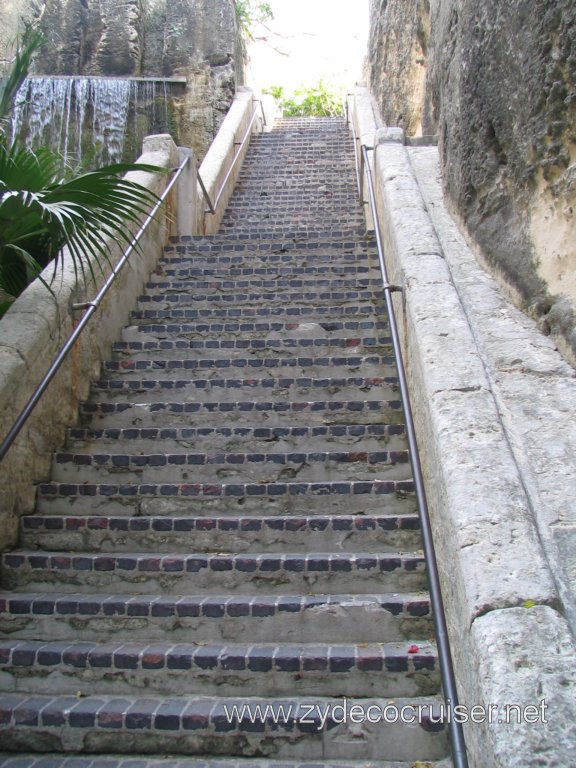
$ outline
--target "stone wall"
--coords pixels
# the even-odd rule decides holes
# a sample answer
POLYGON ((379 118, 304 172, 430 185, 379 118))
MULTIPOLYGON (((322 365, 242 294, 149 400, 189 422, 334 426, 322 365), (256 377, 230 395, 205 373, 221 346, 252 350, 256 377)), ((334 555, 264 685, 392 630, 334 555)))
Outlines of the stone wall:
POLYGON ((216 133, 232 101, 237 84, 242 84, 244 68, 234 0, 43 0, 35 4, 30 0, 11 0, 0 12, 10 31, 0 43, 0 51, 6 47, 6 41, 15 34, 20 17, 34 17, 46 38, 46 42, 34 65, 36 74, 172 78, 187 77, 187 87, 184 95, 176 98, 176 113, 174 129, 178 143, 192 148, 199 157, 203 156, 216 133))
POLYGON ((576 11, 572 0, 426 0, 373 0, 370 84, 389 126, 401 124, 409 134, 438 133, 445 190, 478 255, 508 288, 516 303, 538 319, 542 331, 550 333, 568 358, 576 361, 576 255, 575 251, 576 157, 576 11))

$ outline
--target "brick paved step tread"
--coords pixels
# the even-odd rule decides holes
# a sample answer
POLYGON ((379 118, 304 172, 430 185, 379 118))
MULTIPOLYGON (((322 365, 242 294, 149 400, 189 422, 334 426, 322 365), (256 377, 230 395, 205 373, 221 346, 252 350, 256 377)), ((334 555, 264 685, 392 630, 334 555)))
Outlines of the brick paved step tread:
POLYGON ((250 482, 271 482, 295 478, 302 482, 311 481, 379 479, 406 479, 412 477, 407 450, 394 451, 334 450, 312 452, 303 450, 267 452, 217 452, 161 453, 157 448, 155 452, 132 454, 127 453, 57 452, 53 458, 51 479, 56 482, 136 482, 140 483, 183 482, 197 478, 203 481, 250 482))
MULTIPOLYGON (((44 749, 47 742, 63 751, 133 752, 137 743, 141 751, 195 754, 238 755, 239 741, 243 744, 242 755, 259 757, 265 744, 268 752, 277 756, 308 759, 357 758, 377 759, 384 751, 393 760, 415 759, 423 754, 433 759, 446 755, 446 726, 440 720, 439 701, 435 696, 396 700, 395 706, 415 714, 418 704, 424 713, 419 724, 364 723, 364 729, 371 737, 358 748, 354 740, 348 741, 350 726, 338 722, 342 715, 334 707, 343 705, 343 700, 318 697, 294 698, 236 698, 185 696, 168 698, 147 696, 38 696, 7 694, 0 704, 0 716, 5 723, 3 727, 3 743, 9 749, 23 749, 22 737, 25 733, 26 749, 44 749), (248 716, 243 709, 238 710, 238 720, 234 716, 233 705, 241 708, 247 704, 260 707, 261 717, 248 716), (283 715, 278 716, 280 706, 284 706, 283 715), (322 728, 323 713, 328 715, 322 728)), ((378 706, 382 712, 389 704, 387 699, 354 699, 355 704, 366 712, 370 706, 378 706)))
MULTIPOLYGON (((327 306, 314 308, 312 312, 309 306, 301 307, 295 304, 285 307, 251 306, 223 308, 176 309, 172 308, 171 313, 174 317, 183 317, 207 321, 212 320, 219 322, 231 322, 235 320, 245 322, 263 322, 269 318, 274 318, 274 322, 285 323, 306 322, 306 318, 315 318, 316 322, 321 324, 316 318, 324 316, 329 324, 337 323, 366 322, 368 316, 371 323, 382 323, 382 327, 386 328, 390 326, 385 319, 374 319, 374 307, 370 304, 365 303, 352 306, 343 306, 333 307, 327 306)), ((152 309, 131 312, 130 318, 155 317, 159 311, 165 314, 165 310, 152 309)))
POLYGON ((150 352, 167 353, 176 350, 185 351, 187 357, 202 352, 201 359, 232 359, 242 352, 255 358, 280 357, 309 354, 321 355, 343 354, 343 350, 350 354, 381 354, 389 357, 391 353, 390 339, 386 336, 369 336, 357 335, 358 331, 350 330, 348 336, 331 337, 327 335, 308 337, 304 334, 291 338, 273 338, 272 334, 259 338, 245 338, 239 337, 225 338, 197 337, 194 326, 185 324, 146 324, 141 326, 133 326, 125 336, 125 340, 114 345, 113 353, 128 352, 150 352))
POLYGON ((332 276, 337 278, 382 279, 379 270, 368 265, 350 265, 334 263, 323 266, 319 265, 314 266, 289 264, 285 266, 270 267, 254 266, 247 266, 222 268, 212 267, 199 267, 192 265, 186 267, 164 266, 161 262, 151 274, 147 286, 155 288, 160 284, 170 284, 171 279, 185 282, 204 278, 221 277, 227 279, 241 279, 252 277, 265 280, 279 278, 311 279, 315 277, 326 278, 332 276))
POLYGON ((367 495, 378 498, 397 493, 412 493, 414 488, 413 482, 409 480, 395 481, 365 480, 367 481, 352 481, 304 483, 290 482, 227 484, 134 484, 101 484, 41 482, 38 486, 40 494, 48 496, 84 496, 88 497, 100 495, 108 499, 114 497, 152 496, 213 499, 229 497, 237 499, 266 497, 271 498, 286 496, 291 497, 317 496, 323 498, 326 503, 331 495, 347 497, 360 496, 365 503, 367 495))
POLYGON ((299 551, 332 552, 360 551, 364 553, 412 551, 420 547, 420 522, 417 514, 391 515, 342 515, 327 516, 278 516, 148 517, 116 517, 109 515, 25 515, 20 522, 20 545, 26 548, 58 551, 111 552, 157 551, 159 547, 175 552, 247 552, 287 553, 299 551))
POLYGON ((352 334, 369 335, 388 331, 388 323, 383 320, 375 320, 364 317, 357 319, 339 319, 335 311, 326 319, 317 319, 311 311, 304 320, 294 321, 293 317, 287 316, 285 320, 243 319, 213 320, 208 322, 197 319, 193 326, 184 326, 181 321, 190 319, 190 312, 184 308, 180 309, 170 306, 153 309, 145 309, 131 313, 131 325, 126 329, 129 333, 133 326, 141 333, 155 333, 162 331, 187 334, 188 337, 207 338, 212 335, 220 339, 225 338, 228 333, 232 339, 244 338, 247 333, 253 340, 271 334, 284 334, 286 338, 305 336, 309 338, 329 338, 328 334, 347 338, 352 334))
POLYGON ((207 279, 203 280, 196 278, 187 280, 175 278, 151 283, 147 288, 146 296, 154 296, 161 292, 165 296, 171 297, 175 294, 183 293, 187 294, 191 291, 199 293, 204 293, 209 290, 227 291, 264 290, 287 290, 304 291, 329 289, 334 290, 346 288, 358 290, 372 288, 377 289, 382 287, 382 279, 378 277, 351 275, 317 276, 305 277, 290 275, 282 275, 266 278, 259 276, 232 278, 229 274, 220 276, 214 275, 207 279))
MULTIPOLYGON (((133 317, 130 326, 125 327, 122 333, 122 341, 114 344, 113 351, 120 351, 127 344, 142 342, 149 343, 171 341, 180 343, 180 348, 203 349, 208 357, 211 350, 278 350, 279 354, 287 350, 302 348, 327 347, 338 350, 354 348, 358 353, 358 348, 366 347, 371 352, 391 353, 391 343, 387 324, 381 321, 368 320, 362 315, 359 319, 339 321, 333 317, 307 315, 294 322, 293 315, 287 315, 288 322, 238 321, 234 319, 227 323, 198 321, 187 310, 147 310, 133 317), (228 330, 214 330, 219 325, 228 325, 228 330), (250 334, 246 326, 251 323, 254 327, 250 334)), ((159 348, 170 349, 165 345, 159 344, 159 348)))
POLYGON ((138 402, 145 402, 144 397, 151 395, 165 399, 171 393, 185 400, 192 396, 196 404, 207 400, 217 400, 222 403, 229 401, 237 402, 257 395, 274 398, 280 397, 292 400, 314 397, 325 398, 327 389, 332 394, 347 400, 364 400, 367 394, 372 398, 392 399, 397 391, 397 380, 396 376, 366 377, 359 376, 327 377, 297 376, 234 378, 186 378, 182 379, 132 378, 117 376, 113 378, 102 379, 92 384, 90 397, 94 401, 108 397, 136 396, 138 402))
POLYGON ((103 371, 104 376, 130 375, 136 372, 154 372, 155 377, 164 374, 168 376, 185 375, 212 375, 223 372, 242 373, 242 377, 257 372, 281 376, 293 372, 289 369, 300 369, 300 375, 305 375, 309 369, 317 369, 317 377, 320 370, 329 369, 337 378, 362 368, 362 375, 372 377, 382 376, 384 366, 392 367, 395 363, 393 357, 379 354, 364 354, 316 357, 310 356, 266 358, 212 358, 191 359, 183 355, 178 359, 176 350, 174 357, 153 359, 146 357, 142 359, 133 353, 130 357, 123 355, 117 359, 104 362, 103 371))
POLYGON ((144 424, 149 427, 200 426, 214 426, 224 417, 231 426, 254 426, 254 418, 261 424, 264 418, 267 426, 327 425, 353 423, 368 424, 376 422, 394 424, 404 423, 400 400, 378 400, 309 400, 288 401, 284 399, 259 401, 249 400, 239 400, 235 402, 167 402, 153 402, 149 403, 125 402, 116 399, 105 402, 87 402, 80 405, 81 424, 108 427, 130 427, 144 424))
POLYGON ((145 427, 97 429, 75 427, 68 430, 66 444, 67 449, 77 452, 104 452, 111 446, 120 446, 126 454, 137 451, 150 452, 154 446, 154 452, 185 453, 192 451, 219 452, 245 451, 248 447, 251 451, 266 452, 300 450, 304 447, 310 451, 360 448, 364 451, 383 450, 398 451, 407 448, 404 425, 372 424, 374 425, 278 427, 188 427, 161 428, 145 427))
POLYGON ((145 689, 147 695, 183 695, 190 694, 234 696, 241 685, 250 691, 257 684, 262 696, 290 696, 299 695, 400 697, 438 694, 440 687, 436 647, 427 641, 413 639, 405 642, 374 644, 248 644, 234 643, 216 644, 125 642, 102 644, 91 642, 0 641, 0 678, 10 685, 11 693, 30 693, 28 686, 32 685, 34 694, 52 694, 56 677, 59 694, 76 694, 80 687, 83 694, 129 695, 145 689))
POLYGON ((296 594, 303 591, 331 592, 335 579, 348 591, 360 594, 381 590, 392 591, 425 589, 427 584, 424 559, 422 553, 341 553, 237 554, 217 553, 84 553, 46 552, 17 550, 3 554, 1 561, 4 587, 15 591, 34 590, 69 592, 110 589, 116 592, 125 590, 138 594, 155 593, 164 595, 176 591, 189 591, 210 595, 226 591, 234 595, 250 589, 256 594, 271 591, 280 594, 296 594))
POLYGON ((414 482, 407 480, 367 481, 339 482, 209 483, 108 484, 88 483, 39 483, 36 510, 42 514, 75 514, 91 516, 101 514, 116 516, 207 516, 236 514, 255 516, 349 514, 412 514, 415 510, 414 482))
POLYGON ((168 247, 158 262, 158 269, 211 268, 223 269, 232 268, 247 268, 262 267, 279 269, 285 267, 291 268, 332 265, 336 262, 342 266, 370 266, 374 269, 378 268, 373 254, 364 248, 340 250, 335 248, 309 249, 308 253, 301 249, 292 249, 279 244, 272 247, 262 245, 259 249, 250 249, 245 245, 238 245, 235 249, 223 252, 216 249, 198 251, 189 246, 168 247))
MULTIPOLYGON (((364 761, 310 761, 300 762, 283 759, 280 763, 266 758, 239 759, 231 758, 224 760, 210 758, 173 756, 161 757, 133 754, 129 756, 115 755, 100 755, 96 756, 72 754, 55 754, 51 753, 41 754, 0 754, 0 768, 415 768, 414 762, 364 761)), ((452 768, 452 763, 447 759, 440 762, 422 764, 419 768, 452 768)))
POLYGON ((252 290, 246 289, 242 292, 226 293, 201 293, 194 295, 190 293, 176 294, 146 295, 140 297, 138 302, 139 306, 163 302, 171 306, 178 307, 193 304, 198 306, 219 304, 240 305, 253 303, 258 304, 267 302, 271 304, 288 301, 300 304, 319 303, 323 305, 339 302, 372 302, 375 307, 384 307, 383 289, 379 287, 358 289, 344 287, 340 288, 321 287, 317 290, 310 289, 284 288, 277 290, 256 289, 252 290))
POLYGON ((57 452, 54 457, 55 465, 73 465, 81 468, 94 467, 103 469, 110 468, 131 471, 146 467, 223 465, 272 464, 280 466, 299 465, 315 462, 351 463, 372 465, 389 464, 404 464, 408 462, 408 451, 346 451, 340 450, 308 452, 304 451, 261 453, 240 452, 192 453, 179 453, 169 454, 163 452, 130 454, 124 453, 79 453, 64 451, 57 452))
POLYGON ((388 439, 393 436, 405 435, 404 425, 394 425, 374 424, 369 425, 300 426, 272 427, 190 427, 156 428, 144 427, 99 429, 76 427, 68 428, 68 439, 72 441, 115 440, 137 440, 152 441, 163 440, 194 441, 204 438, 214 439, 223 438, 262 441, 266 444, 273 445, 282 440, 294 439, 308 442, 314 439, 336 440, 349 438, 354 440, 377 439, 388 439))
POLYGON ((249 637, 252 643, 277 643, 279 636, 284 642, 317 643, 319 635, 325 643, 373 643, 403 641, 418 637, 430 638, 433 631, 429 598, 425 593, 300 595, 214 595, 174 594, 163 596, 152 594, 98 594, 27 592, 0 593, 0 630, 21 640, 46 640, 70 642, 72 626, 76 641, 95 641, 118 643, 124 632, 130 641, 184 643, 215 643, 235 641, 239 637, 249 637))

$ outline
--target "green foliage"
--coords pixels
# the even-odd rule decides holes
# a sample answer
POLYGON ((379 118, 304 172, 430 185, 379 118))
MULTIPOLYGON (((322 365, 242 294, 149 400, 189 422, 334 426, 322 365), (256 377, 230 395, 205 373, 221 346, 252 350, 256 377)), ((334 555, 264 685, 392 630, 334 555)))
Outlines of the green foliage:
POLYGON ((321 81, 317 85, 306 88, 297 89, 292 96, 287 96, 282 86, 273 86, 265 91, 271 94, 279 104, 284 116, 289 117, 339 117, 343 115, 342 95, 332 90, 321 81))
POLYGON ((157 199, 149 190, 122 177, 126 172, 134 170, 158 172, 160 168, 138 164, 113 165, 86 173, 75 173, 67 167, 63 157, 45 148, 34 150, 21 144, 18 140, 10 141, 8 134, 8 120, 18 88, 26 76, 33 55, 41 43, 41 37, 28 28, 22 36, 9 72, 0 91, 0 231, 0 318, 26 286, 49 264, 54 264, 53 278, 62 262, 62 248, 67 247, 77 273, 84 278, 95 276, 94 267, 102 268, 109 259, 109 239, 127 245, 132 238, 127 223, 137 223, 157 199))
POLYGON ((252 31, 255 25, 274 19, 271 7, 268 2, 262 2, 259 0, 236 0, 235 4, 237 14, 241 29, 249 39, 252 39, 252 31))

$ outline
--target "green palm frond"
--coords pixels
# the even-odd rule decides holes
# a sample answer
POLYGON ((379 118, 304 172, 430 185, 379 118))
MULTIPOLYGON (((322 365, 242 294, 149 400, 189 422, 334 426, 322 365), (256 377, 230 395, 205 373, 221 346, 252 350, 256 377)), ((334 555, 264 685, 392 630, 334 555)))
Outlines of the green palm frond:
POLYGON ((0 318, 9 305, 34 278, 50 286, 39 274, 49 263, 54 266, 53 280, 62 264, 63 249, 67 247, 77 277, 85 281, 96 278, 95 270, 102 270, 110 260, 111 245, 127 246, 131 241, 132 231, 158 200, 155 193, 123 176, 129 171, 164 172, 159 167, 134 163, 118 164, 80 174, 72 172, 61 155, 44 148, 34 150, 16 141, 10 142, 3 128, 13 106, 15 96, 28 71, 32 57, 42 42, 42 37, 28 26, 17 48, 11 69, 0 88, 0 318))

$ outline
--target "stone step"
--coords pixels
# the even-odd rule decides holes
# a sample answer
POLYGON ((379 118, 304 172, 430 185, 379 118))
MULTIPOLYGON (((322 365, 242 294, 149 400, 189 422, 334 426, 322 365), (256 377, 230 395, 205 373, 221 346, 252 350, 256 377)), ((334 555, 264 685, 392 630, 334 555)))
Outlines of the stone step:
POLYGON ((50 749, 65 752, 133 753, 136 748, 143 753, 200 755, 204 754, 289 757, 295 759, 378 759, 384 754, 392 760, 414 760, 423 755, 431 759, 440 759, 447 754, 447 737, 445 725, 434 721, 440 718, 439 698, 433 697, 398 698, 392 705, 387 699, 354 699, 356 717, 361 721, 365 738, 359 740, 354 737, 359 725, 344 714, 344 708, 352 705, 343 698, 238 698, 183 696, 179 697, 127 696, 52 696, 9 694, 3 698, 0 708, 3 722, 3 747, 8 750, 45 751, 48 744, 50 749))
POLYGON ((118 377, 150 374, 156 379, 208 378, 227 377, 252 378, 255 374, 281 378, 286 376, 295 377, 311 376, 315 378, 326 377, 328 374, 337 378, 348 377, 354 374, 363 378, 391 377, 394 373, 395 362, 392 356, 360 354, 348 355, 309 356, 266 358, 251 357, 229 358, 212 358, 191 359, 186 355, 173 350, 172 354, 157 358, 139 353, 117 355, 118 359, 105 362, 102 373, 107 377, 118 377))
MULTIPOLYGON (((144 312, 133 317, 129 326, 124 327, 120 343, 114 345, 114 351, 122 350, 122 344, 133 342, 151 343, 161 341, 180 341, 180 348, 204 353, 205 358, 226 352, 232 357, 239 351, 244 350, 253 355, 258 354, 294 355, 300 353, 352 350, 356 354, 366 351, 390 355, 391 344, 387 326, 384 322, 365 319, 341 321, 310 317, 305 321, 287 323, 234 321, 219 323, 210 323, 188 318, 186 312, 160 310, 144 312), (218 326, 226 326, 227 330, 218 330, 218 326), (251 333, 246 326, 252 326, 251 333)), ((170 349, 164 345, 157 345, 161 348, 170 349)))
POLYGON ((301 265, 289 264, 277 266, 248 266, 232 267, 228 266, 196 267, 192 261, 189 266, 163 265, 161 261, 150 277, 148 286, 155 287, 170 280, 195 281, 213 277, 227 279, 245 279, 253 277, 258 279, 291 278, 303 278, 308 279, 317 278, 367 278, 381 280, 381 275, 379 270, 363 264, 350 264, 331 263, 324 265, 301 265))
POLYGON ((311 292, 353 290, 382 290, 382 280, 379 276, 346 275, 326 276, 322 275, 306 276, 280 275, 264 278, 260 276, 232 277, 228 274, 214 275, 204 280, 197 278, 188 279, 174 278, 159 280, 150 284, 145 295, 139 297, 139 301, 156 300, 159 295, 169 301, 182 294, 208 294, 218 292, 231 295, 241 294, 249 291, 262 293, 269 292, 275 294, 281 292, 297 294, 311 292))
POLYGON ((246 379, 226 378, 191 379, 125 378, 101 379, 91 385, 91 401, 95 403, 111 401, 143 404, 192 402, 198 404, 217 402, 221 404, 234 404, 248 400, 259 402, 263 400, 284 402, 324 400, 331 396, 350 402, 363 402, 367 399, 384 401, 393 399, 397 394, 397 377, 367 377, 355 376, 315 378, 310 376, 298 377, 283 376, 283 377, 255 377, 246 379))
POLYGON ((189 592, 206 595, 251 593, 257 595, 270 592, 281 595, 315 592, 331 592, 336 579, 342 591, 363 594, 379 591, 392 592, 425 590, 427 586, 424 558, 421 553, 287 553, 262 554, 252 553, 233 554, 223 553, 87 553, 43 552, 18 550, 4 553, 1 557, 3 587, 14 591, 83 592, 112 590, 112 595, 125 590, 135 594, 166 594, 189 592))
POLYGON ((345 446, 370 451, 386 449, 392 451, 404 450, 406 446, 405 430, 403 425, 386 425, 382 424, 364 425, 353 424, 348 426, 254 427, 191 427, 153 428, 143 427, 96 429, 77 427, 68 429, 67 447, 78 452, 106 452, 105 448, 114 445, 122 445, 129 452, 140 451, 149 453, 152 446, 159 447, 166 453, 186 453, 191 450, 212 451, 243 451, 248 446, 260 452, 289 451, 305 447, 309 450, 328 450, 345 446))
POLYGON ((198 426, 213 426, 223 419, 228 426, 253 426, 255 422, 271 427, 277 426, 369 424, 373 423, 398 424, 404 423, 400 400, 323 400, 305 401, 267 400, 258 402, 247 400, 232 402, 124 402, 116 401, 81 403, 80 410, 81 423, 99 427, 125 427, 129 426, 168 427, 191 425, 198 426))
POLYGON ((128 516, 210 516, 242 513, 251 516, 351 514, 375 515, 382 514, 412 514, 415 510, 414 488, 412 480, 387 481, 369 480, 370 481, 303 483, 305 482, 210 484, 195 483, 177 484, 138 484, 40 483, 38 487, 37 510, 40 514, 56 515, 60 514, 128 516))
POLYGON ((156 305, 168 308, 190 307, 195 308, 226 306, 257 305, 266 304, 270 306, 276 306, 289 303, 320 305, 335 304, 346 306, 354 305, 360 302, 371 302, 376 310, 384 311, 385 306, 382 287, 357 288, 353 287, 333 288, 328 287, 298 289, 280 287, 276 289, 247 289, 235 292, 193 293, 184 293, 144 295, 139 298, 138 307, 143 310, 150 305, 156 305))
POLYGON ((208 268, 226 269, 239 268, 268 268, 266 269, 325 267, 337 264, 341 267, 369 267, 379 272, 379 267, 374 246, 361 243, 331 244, 321 245, 313 242, 302 245, 294 242, 289 238, 278 237, 276 241, 241 241, 232 247, 219 246, 215 242, 205 245, 186 243, 167 246, 158 262, 157 269, 208 268))
POLYGON ((257 452, 163 453, 158 449, 153 453, 124 454, 120 453, 79 453, 60 451, 53 456, 51 477, 54 482, 65 482, 179 483, 201 478, 203 482, 279 482, 296 478, 301 482, 346 481, 378 479, 406 480, 412 477, 407 450, 401 451, 329 451, 257 452))
POLYGON ((440 687, 436 647, 427 641, 413 640, 406 642, 355 645, 293 644, 251 644, 136 643, 99 644, 95 642, 57 642, 0 640, 0 683, 4 692, 17 693, 52 694, 56 689, 61 694, 132 696, 141 692, 154 696, 209 695, 234 696, 241 690, 258 690, 260 696, 376 696, 394 698, 438 694, 440 687))
MULTIPOLYGON (((250 306, 219 308, 185 309, 171 308, 170 316, 175 319, 180 318, 205 322, 250 322, 254 323, 269 322, 286 324, 314 322, 318 323, 325 322, 329 323, 366 322, 366 321, 382 323, 384 328, 389 327, 384 315, 375 319, 373 306, 369 303, 357 304, 345 307, 340 306, 334 307, 327 306, 321 307, 299 306, 293 303, 288 306, 273 307, 265 306, 254 307, 250 306)), ((149 308, 142 311, 135 311, 131 313, 131 317, 138 318, 166 316, 163 310, 149 308)))
POLYGON ((395 515, 342 515, 336 516, 284 516, 262 517, 254 516, 188 517, 128 517, 64 515, 60 516, 28 515, 21 518, 21 532, 20 543, 24 548, 60 551, 155 552, 159 549, 179 553, 194 551, 199 552, 246 552, 287 553, 309 551, 320 552, 373 552, 388 553, 417 550, 421 546, 419 517, 415 514, 395 515))
POLYGON ((0 631, 10 638, 38 641, 92 641, 117 644, 125 637, 130 642, 204 643, 239 642, 249 637, 251 643, 277 643, 279 638, 286 643, 317 643, 320 637, 324 643, 368 643, 393 642, 432 637, 433 629, 429 598, 426 592, 359 595, 213 595, 160 595, 52 593, 0 592, 0 631))
POLYGON ((137 354, 140 359, 168 360, 185 358, 211 368, 213 363, 224 368, 234 365, 236 360, 291 360, 304 357, 383 355, 385 364, 389 365, 391 361, 391 348, 387 336, 357 336, 351 331, 348 337, 327 338, 307 337, 277 339, 268 337, 263 339, 237 338, 229 339, 197 338, 194 332, 195 326, 191 324, 151 324, 132 328, 124 333, 126 340, 115 343, 113 350, 116 361, 137 354), (189 328, 191 338, 187 338, 186 332, 189 328))
POLYGON ((155 325, 159 323, 166 325, 170 328, 188 320, 189 327, 185 330, 185 334, 199 339, 213 336, 217 338, 242 338, 246 341, 255 338, 269 338, 276 341, 287 339, 310 338, 348 338, 352 336, 376 334, 381 335, 390 329, 387 322, 374 316, 373 308, 366 305, 366 312, 362 313, 362 306, 355 306, 355 311, 346 317, 340 314, 338 309, 326 308, 329 312, 320 312, 313 308, 303 312, 299 316, 283 307, 276 317, 270 314, 266 317, 250 316, 244 317, 202 318, 196 310, 163 308, 148 309, 132 312, 130 320, 131 324, 138 326, 138 332, 143 333, 143 325, 155 325))
MULTIPOLYGON (((17 753, 19 754, 0 753, 0 768, 414 768, 414 762, 371 761, 368 767, 365 761, 343 761, 331 760, 327 762, 307 760, 303 762, 282 760, 282 763, 262 758, 220 760, 216 758, 200 757, 164 757, 132 753, 126 756, 118 755, 105 755, 95 756, 72 754, 57 754, 53 753, 37 754, 17 753)), ((419 768, 452 768, 452 762, 447 758, 440 763, 427 761, 419 768)))

